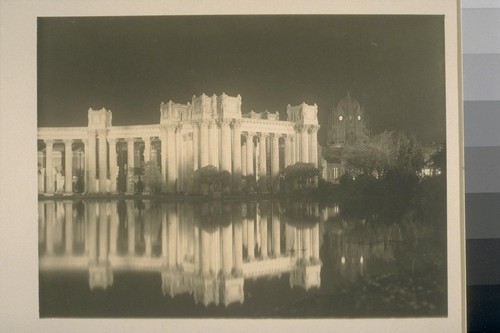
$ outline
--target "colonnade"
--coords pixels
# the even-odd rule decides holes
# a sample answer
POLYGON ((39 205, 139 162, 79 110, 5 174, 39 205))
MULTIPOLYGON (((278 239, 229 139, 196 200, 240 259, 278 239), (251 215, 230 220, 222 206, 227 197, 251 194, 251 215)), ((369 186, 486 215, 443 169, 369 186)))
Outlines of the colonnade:
MULTIPOLYGON (((254 176, 260 191, 279 191, 280 172, 289 165, 299 162, 313 163, 317 167, 317 126, 297 126, 297 134, 270 133, 264 132, 242 131, 241 120, 229 122, 225 121, 216 122, 201 121, 186 129, 179 125, 162 127, 159 136, 139 136, 120 138, 107 136, 102 132, 85 139, 44 140, 45 146, 44 160, 45 164, 44 179, 38 193, 52 194, 56 192, 54 172, 47 172, 54 169, 54 143, 64 143, 64 194, 73 194, 73 143, 82 143, 84 148, 85 193, 114 193, 118 191, 117 180, 119 167, 117 157, 118 145, 126 146, 127 155, 126 170, 132 170, 138 166, 135 156, 138 152, 138 142, 143 146, 141 161, 148 162, 154 159, 160 169, 163 184, 162 191, 170 193, 187 192, 190 173, 202 167, 212 165, 223 171, 231 173, 233 181, 232 188, 234 192, 241 190, 241 177, 254 176)), ((133 182, 127 180, 126 193, 134 193, 133 182)))
MULTIPOLYGON (((312 163, 318 167, 318 153, 317 134, 319 127, 317 119, 317 107, 304 104, 287 109, 288 121, 279 120, 279 114, 272 114, 268 112, 241 114, 241 97, 231 97, 224 95, 218 96, 193 98, 193 105, 176 104, 171 102, 162 105, 160 123, 155 125, 111 126, 111 110, 88 110, 88 127, 38 128, 38 139, 45 143, 45 155, 41 167, 46 172, 39 176, 39 193, 49 195, 56 193, 73 193, 73 144, 78 143, 84 150, 85 193, 113 193, 118 191, 117 182, 118 172, 124 162, 117 159, 118 145, 123 152, 125 144, 127 153, 126 171, 129 175, 138 162, 155 160, 161 172, 161 191, 169 193, 189 193, 189 180, 195 170, 211 165, 221 171, 230 172, 232 179, 231 191, 238 192, 242 189, 242 176, 251 183, 256 180, 260 191, 278 191, 280 174, 286 167, 297 162, 312 163), (64 155, 64 189, 54 186, 54 150, 56 146, 64 155), (139 161, 136 157, 138 141, 144 148, 139 161)), ((134 192, 133 181, 127 180, 126 193, 134 192)))

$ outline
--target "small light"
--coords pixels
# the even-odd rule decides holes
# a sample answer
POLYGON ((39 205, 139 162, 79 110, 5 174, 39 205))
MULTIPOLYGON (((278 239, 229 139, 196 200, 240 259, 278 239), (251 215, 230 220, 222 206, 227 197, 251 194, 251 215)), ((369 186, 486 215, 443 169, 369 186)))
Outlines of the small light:
POLYGON ((338 121, 342 121, 343 120, 343 116, 341 114, 338 119, 340 120, 338 121))
POLYGON ((360 263, 363 264, 364 260, 363 256, 361 256, 360 259, 360 263))
POLYGON ((341 259, 341 263, 344 264, 345 264, 345 256, 342 256, 341 259))
POLYGON ((358 121, 362 120, 361 119, 361 116, 359 114, 357 117, 358 121))

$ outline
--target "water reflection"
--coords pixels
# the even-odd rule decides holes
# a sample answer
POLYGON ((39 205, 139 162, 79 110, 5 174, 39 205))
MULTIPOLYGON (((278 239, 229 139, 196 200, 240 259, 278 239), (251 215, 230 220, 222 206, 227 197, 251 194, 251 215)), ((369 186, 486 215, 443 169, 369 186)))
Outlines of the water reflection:
POLYGON ((87 271, 90 289, 101 288, 105 289, 113 285, 113 273, 119 271, 153 271, 161 275, 163 295, 191 294, 195 302, 206 305, 244 303, 244 279, 273 276, 288 273, 290 288, 299 287, 304 289, 317 288, 321 286, 320 235, 320 213, 317 202, 296 202, 282 206, 278 201, 262 201, 246 203, 187 203, 167 203, 151 201, 87 201, 42 201, 38 202, 39 218, 39 235, 40 271, 87 271))
POLYGON ((361 218, 346 217, 336 205, 326 207, 310 201, 272 200, 258 200, 251 202, 175 202, 121 200, 117 201, 77 200, 73 201, 46 200, 38 202, 39 224, 40 309, 47 315, 92 316, 136 316, 143 313, 160 316, 280 317, 387 316, 446 315, 446 221, 426 223, 410 212, 397 221, 384 220, 376 216, 361 218), (82 301, 81 310, 66 310, 62 296, 69 294, 82 301), (146 302, 129 302, 126 309, 119 307, 122 301, 145 295, 146 302))

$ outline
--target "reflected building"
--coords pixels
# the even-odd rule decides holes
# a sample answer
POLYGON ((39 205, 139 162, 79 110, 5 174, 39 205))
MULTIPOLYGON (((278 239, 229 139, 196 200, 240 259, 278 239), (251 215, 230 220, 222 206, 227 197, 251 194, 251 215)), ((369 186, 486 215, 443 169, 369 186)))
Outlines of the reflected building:
POLYGON ((244 203, 169 203, 149 201, 50 201, 38 202, 39 218, 39 271, 88 271, 90 289, 100 288, 105 289, 113 285, 113 273, 119 271, 130 271, 157 272, 161 277, 161 292, 172 297, 181 294, 191 293, 195 303, 227 305, 244 301, 244 284, 246 279, 251 279, 289 274, 290 287, 300 287, 307 290, 321 285, 319 209, 317 203, 296 202, 283 205, 276 201, 259 201, 244 203))

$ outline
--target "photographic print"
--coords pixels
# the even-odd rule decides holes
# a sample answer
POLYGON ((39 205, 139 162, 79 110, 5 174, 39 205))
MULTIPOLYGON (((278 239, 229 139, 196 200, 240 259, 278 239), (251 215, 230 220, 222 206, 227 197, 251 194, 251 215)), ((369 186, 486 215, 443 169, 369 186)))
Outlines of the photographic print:
POLYGON ((444 15, 348 15, 344 14, 232 15, 85 16, 37 17, 37 153, 39 314, 41 318, 243 318, 276 319, 447 318, 449 314, 449 244, 447 142, 447 106, 444 15))

